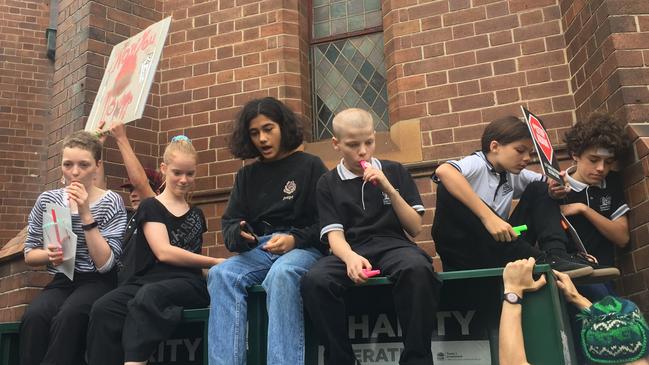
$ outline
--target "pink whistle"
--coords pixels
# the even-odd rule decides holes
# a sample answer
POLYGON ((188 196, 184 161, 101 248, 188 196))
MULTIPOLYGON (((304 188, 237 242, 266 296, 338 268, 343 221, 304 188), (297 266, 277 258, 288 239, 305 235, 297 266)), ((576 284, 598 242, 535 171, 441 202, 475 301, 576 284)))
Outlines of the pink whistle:
MULTIPOLYGON (((365 170, 371 166, 371 164, 364 160, 360 160, 359 163, 361 167, 365 170)), ((377 182, 376 181, 372 181, 372 184, 376 186, 377 184, 377 182)))
POLYGON ((375 270, 362 269, 363 274, 367 277, 370 278, 378 275, 381 273, 379 269, 375 270))

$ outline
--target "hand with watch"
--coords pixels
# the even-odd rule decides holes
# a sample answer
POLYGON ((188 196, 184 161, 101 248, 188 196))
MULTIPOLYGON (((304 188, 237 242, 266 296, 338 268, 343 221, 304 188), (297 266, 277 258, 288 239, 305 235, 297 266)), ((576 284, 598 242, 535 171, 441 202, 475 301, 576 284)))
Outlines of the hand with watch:
POLYGON ((524 292, 532 292, 538 290, 546 284, 546 280, 545 276, 541 276, 538 280, 534 280, 532 275, 535 262, 535 258, 529 258, 508 263, 503 272, 503 280, 504 286, 503 303, 500 320, 499 331, 499 362, 502 364, 528 364, 525 352, 522 325, 522 300, 524 292))
POLYGON ((546 284, 546 280, 545 276, 541 276, 538 280, 533 280, 532 273, 535 262, 535 258, 529 258, 508 263, 505 268, 503 274, 503 281, 504 287, 503 300, 508 303, 513 304, 522 304, 524 292, 532 292, 538 290, 546 284))

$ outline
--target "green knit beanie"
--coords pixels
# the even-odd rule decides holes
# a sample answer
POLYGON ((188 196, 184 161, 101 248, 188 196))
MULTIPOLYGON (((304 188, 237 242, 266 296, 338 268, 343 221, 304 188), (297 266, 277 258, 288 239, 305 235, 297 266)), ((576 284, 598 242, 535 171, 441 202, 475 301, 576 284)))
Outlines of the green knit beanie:
POLYGON ((647 332, 649 328, 642 314, 634 303, 625 299, 608 296, 595 303, 591 307, 583 310, 577 317, 583 321, 581 333, 581 343, 585 354, 593 363, 612 364, 635 361, 647 355, 647 332))

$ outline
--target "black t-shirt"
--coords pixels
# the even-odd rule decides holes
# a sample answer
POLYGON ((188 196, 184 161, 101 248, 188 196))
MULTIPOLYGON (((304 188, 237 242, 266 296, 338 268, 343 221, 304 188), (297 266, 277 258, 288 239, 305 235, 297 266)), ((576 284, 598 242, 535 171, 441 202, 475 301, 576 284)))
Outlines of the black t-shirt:
MULTIPOLYGON (((573 179, 569 178, 571 190, 564 200, 564 204, 573 203, 584 203, 596 211, 603 216, 611 220, 619 218, 626 214, 630 210, 624 199, 622 178, 620 174, 615 172, 610 172, 601 186, 588 186, 573 179)), ((598 259, 599 263, 605 265, 610 266, 614 266, 614 244, 607 239, 585 216, 580 214, 567 217, 577 232, 587 251, 598 259)))
MULTIPOLYGON (((377 187, 370 183, 363 184, 362 178, 354 175, 340 163, 337 167, 323 175, 318 184, 317 191, 317 198, 322 241, 327 242, 327 233, 334 230, 343 230, 348 243, 353 246, 364 242, 375 237, 391 237, 403 240, 408 240, 403 228, 391 204, 390 198, 377 187)), ((404 200, 420 214, 424 214, 424 207, 417 188, 411 176, 400 163, 386 160, 372 159, 372 165, 376 168, 380 168, 395 189, 397 189, 404 200)))
POLYGON ((199 254, 201 253, 203 240, 202 235, 208 229, 205 220, 202 210, 193 206, 184 214, 178 217, 171 214, 161 202, 154 197, 148 198, 141 202, 138 211, 137 247, 136 252, 137 275, 141 275, 152 272, 169 271, 189 271, 200 274, 201 270, 197 268, 178 267, 161 263, 155 257, 144 234, 143 225, 148 222, 156 222, 164 224, 166 227, 170 244, 188 251, 199 254))
POLYGON ((264 162, 258 161, 242 168, 238 171, 227 209, 222 218, 222 230, 226 247, 232 252, 243 252, 252 248, 240 236, 239 222, 243 220, 249 222, 258 236, 280 231, 294 235, 296 248, 314 247, 324 252, 326 248, 318 240, 318 223, 315 193, 318 180, 327 170, 319 157, 303 152, 296 152, 280 160, 264 162))

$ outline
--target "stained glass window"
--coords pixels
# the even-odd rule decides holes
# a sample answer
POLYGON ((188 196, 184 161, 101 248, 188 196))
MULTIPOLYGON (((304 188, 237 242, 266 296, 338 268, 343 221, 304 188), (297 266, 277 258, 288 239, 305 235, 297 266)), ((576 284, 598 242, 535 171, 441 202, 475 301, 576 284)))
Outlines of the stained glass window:
POLYGON ((370 28, 377 27, 382 25, 381 0, 313 0, 313 38, 323 38, 362 30, 370 28))
POLYGON ((388 99, 386 85, 386 71, 384 61, 384 43, 382 30, 375 28, 382 25, 382 20, 380 0, 353 0, 349 1, 329 0, 313 0, 313 26, 311 55, 313 82, 313 101, 314 139, 318 140, 332 137, 332 121, 334 115, 345 108, 356 107, 368 110, 373 116, 376 130, 389 130, 388 109, 388 99), (322 37, 327 38, 327 42, 317 42, 322 37), (369 28, 375 31, 363 34, 369 28))

